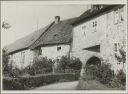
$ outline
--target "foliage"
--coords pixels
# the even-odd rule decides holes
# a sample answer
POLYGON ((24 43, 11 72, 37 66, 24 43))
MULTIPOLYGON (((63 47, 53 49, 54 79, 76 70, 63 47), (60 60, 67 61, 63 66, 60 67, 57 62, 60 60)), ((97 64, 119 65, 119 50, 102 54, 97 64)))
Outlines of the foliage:
POLYGON ((78 80, 79 76, 79 74, 77 73, 60 73, 62 74, 58 73, 54 73, 56 74, 45 74, 33 76, 25 77, 9 79, 5 78, 3 80, 3 86, 4 90, 19 90, 17 89, 21 90, 30 89, 41 86, 57 82, 63 82, 78 80))
POLYGON ((79 58, 71 57, 73 58, 71 58, 67 56, 62 56, 60 60, 59 61, 58 70, 64 70, 68 69, 77 70, 81 70, 82 63, 79 58))
POLYGON ((126 61, 126 53, 123 49, 119 49, 119 52, 121 56, 117 56, 119 55, 115 54, 116 59, 120 62, 121 62, 125 63, 126 61))
POLYGON ((92 65, 87 68, 85 74, 84 78, 85 80, 90 79, 90 80, 95 79, 99 80, 101 83, 106 84, 114 77, 114 72, 115 71, 111 70, 111 67, 109 63, 103 63, 99 66, 92 65), (86 76, 87 75, 89 76, 86 76), (87 78, 88 77, 90 78, 87 78))
POLYGON ((100 65, 96 74, 96 76, 101 83, 106 84, 112 79, 113 79, 114 75, 114 71, 111 69, 111 65, 108 63, 102 63, 101 66, 100 65))
POLYGON ((124 89, 125 89, 126 81, 126 74, 122 71, 124 70, 120 70, 117 74, 114 74, 114 72, 111 68, 111 65, 109 63, 105 63, 105 62, 103 63, 99 66, 92 65, 87 68, 85 73, 82 79, 85 81, 94 80, 96 80, 109 87, 109 88, 124 89))
POLYGON ((22 72, 28 74, 33 75, 37 74, 46 73, 52 72, 52 67, 53 61, 50 59, 45 58, 47 57, 43 57, 39 59, 37 59, 35 60, 32 65, 29 66, 25 68, 22 72))
POLYGON ((120 88, 124 90, 125 88, 126 90, 126 74, 122 71, 124 70, 120 70, 108 84, 109 87, 116 88, 114 87, 119 88, 120 88))
POLYGON ((9 61, 9 57, 5 49, 2 49, 2 63, 3 73, 8 73, 9 71, 8 65, 9 61))
POLYGON ((11 25, 8 23, 4 21, 3 20, 2 27, 2 28, 7 29, 11 28, 11 25))
POLYGON ((10 77, 16 78, 14 77, 20 77, 22 74, 21 70, 17 68, 13 68, 15 69, 10 70, 10 77))
POLYGON ((123 70, 120 70, 116 76, 116 77, 122 85, 126 85, 126 75, 123 70))

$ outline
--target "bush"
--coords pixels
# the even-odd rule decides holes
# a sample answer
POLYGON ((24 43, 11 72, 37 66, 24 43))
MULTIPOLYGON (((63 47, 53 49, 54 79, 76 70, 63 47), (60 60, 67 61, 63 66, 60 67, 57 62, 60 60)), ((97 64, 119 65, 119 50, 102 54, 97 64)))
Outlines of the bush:
POLYGON ((102 63, 101 66, 100 65, 96 74, 96 76, 101 83, 106 84, 113 79, 114 75, 114 71, 112 70, 111 69, 111 65, 108 63, 102 63))
POLYGON ((92 65, 87 68, 86 71, 84 75, 85 75, 84 78, 85 80, 89 80, 90 78, 90 80, 95 79, 99 80, 101 83, 106 84, 113 79, 114 75, 114 71, 112 69, 111 71, 111 67, 110 64, 106 63, 103 63, 99 66, 92 65))
POLYGON ((121 90, 125 90, 126 88, 126 75, 123 70, 120 70, 117 74, 116 73, 114 77, 108 84, 108 86, 113 88, 117 87, 115 88, 120 88, 121 90))
POLYGON ((24 87, 20 81, 16 78, 17 79, 13 78, 3 78, 3 90, 23 90, 24 88, 24 87))
POLYGON ((32 75, 39 74, 52 72, 52 68, 53 62, 51 59, 47 59, 46 57, 41 57, 43 58, 38 59, 33 62, 33 65, 27 67, 23 70, 21 71, 24 73, 32 75))
POLYGON ((8 62, 9 64, 9 57, 6 50, 4 49, 2 49, 2 67, 3 75, 8 75, 10 71, 10 68, 8 62))
POLYGON ((71 58, 67 56, 62 56, 60 60, 59 61, 58 70, 65 70, 69 69, 74 70, 81 70, 82 63, 79 58, 71 57, 73 58, 71 58))
POLYGON ((125 86, 126 84, 126 75, 123 70, 120 70, 116 76, 116 77, 119 81, 121 84, 125 86))
POLYGON ((22 77, 18 79, 10 79, 4 78, 3 81, 3 86, 4 88, 2 89, 7 90, 19 90, 17 89, 21 90, 30 89, 41 86, 57 82, 63 82, 78 80, 79 76, 79 74, 77 73, 63 73, 59 74, 61 73, 57 73, 55 74, 47 74, 47 75, 45 74, 33 76, 26 77, 22 77))
POLYGON ((124 70, 121 70, 117 73, 119 74, 114 74, 114 72, 111 68, 111 65, 108 63, 103 63, 99 66, 92 65, 87 68, 85 73, 82 79, 85 81, 91 80, 95 80, 95 79, 99 81, 103 84, 111 88, 121 89, 125 89, 126 81, 126 74, 122 71, 124 70))

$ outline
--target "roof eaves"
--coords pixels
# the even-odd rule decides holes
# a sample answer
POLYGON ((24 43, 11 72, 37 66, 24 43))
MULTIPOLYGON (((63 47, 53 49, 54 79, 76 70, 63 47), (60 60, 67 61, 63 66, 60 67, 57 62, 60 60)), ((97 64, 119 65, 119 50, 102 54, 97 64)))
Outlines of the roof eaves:
POLYGON ((71 24, 74 26, 75 26, 85 21, 89 21, 88 20, 96 17, 97 16, 102 14, 115 8, 118 8, 123 6, 125 5, 122 4, 118 5, 107 5, 103 8, 99 10, 93 10, 93 11, 90 9, 88 10, 78 17, 78 19, 73 23, 71 24))

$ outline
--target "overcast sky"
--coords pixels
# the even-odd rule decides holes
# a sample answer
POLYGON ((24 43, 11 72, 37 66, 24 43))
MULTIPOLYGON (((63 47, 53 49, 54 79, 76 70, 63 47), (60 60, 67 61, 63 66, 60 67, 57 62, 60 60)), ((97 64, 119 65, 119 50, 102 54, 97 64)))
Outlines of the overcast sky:
POLYGON ((4 2, 1 7, 2 12, 1 21, 5 21, 9 23, 11 26, 11 28, 9 29, 2 29, 2 39, 4 40, 3 45, 4 46, 13 42, 16 40, 21 38, 37 30, 37 27, 40 28, 44 27, 45 26, 51 22, 54 21, 54 16, 60 16, 60 18, 61 20, 70 18, 79 16, 80 15, 84 12, 85 12, 87 8, 86 5, 67 5, 69 4, 61 5, 46 5, 39 3, 41 2, 34 4, 28 4, 30 3, 24 4, 19 4, 18 2, 13 4, 11 4, 7 2, 6 3, 4 2), (37 25, 38 23, 38 26, 37 25))

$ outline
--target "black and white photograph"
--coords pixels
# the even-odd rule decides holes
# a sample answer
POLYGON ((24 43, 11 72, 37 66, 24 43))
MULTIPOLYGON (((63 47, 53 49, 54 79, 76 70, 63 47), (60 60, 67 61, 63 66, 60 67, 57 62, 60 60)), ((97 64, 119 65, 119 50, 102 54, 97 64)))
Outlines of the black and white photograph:
POLYGON ((29 93, 38 92, 42 93, 47 92, 51 93, 56 92, 71 93, 76 92, 80 93, 93 92, 103 92, 101 93, 110 92, 119 92, 126 93, 127 91, 127 51, 127 0, 113 0, 108 0, 111 2, 102 2, 102 0, 97 0, 73 1, 67 2, 69 1, 31 1, 1 1, 1 91, 6 93, 13 92, 24 92, 29 93))

